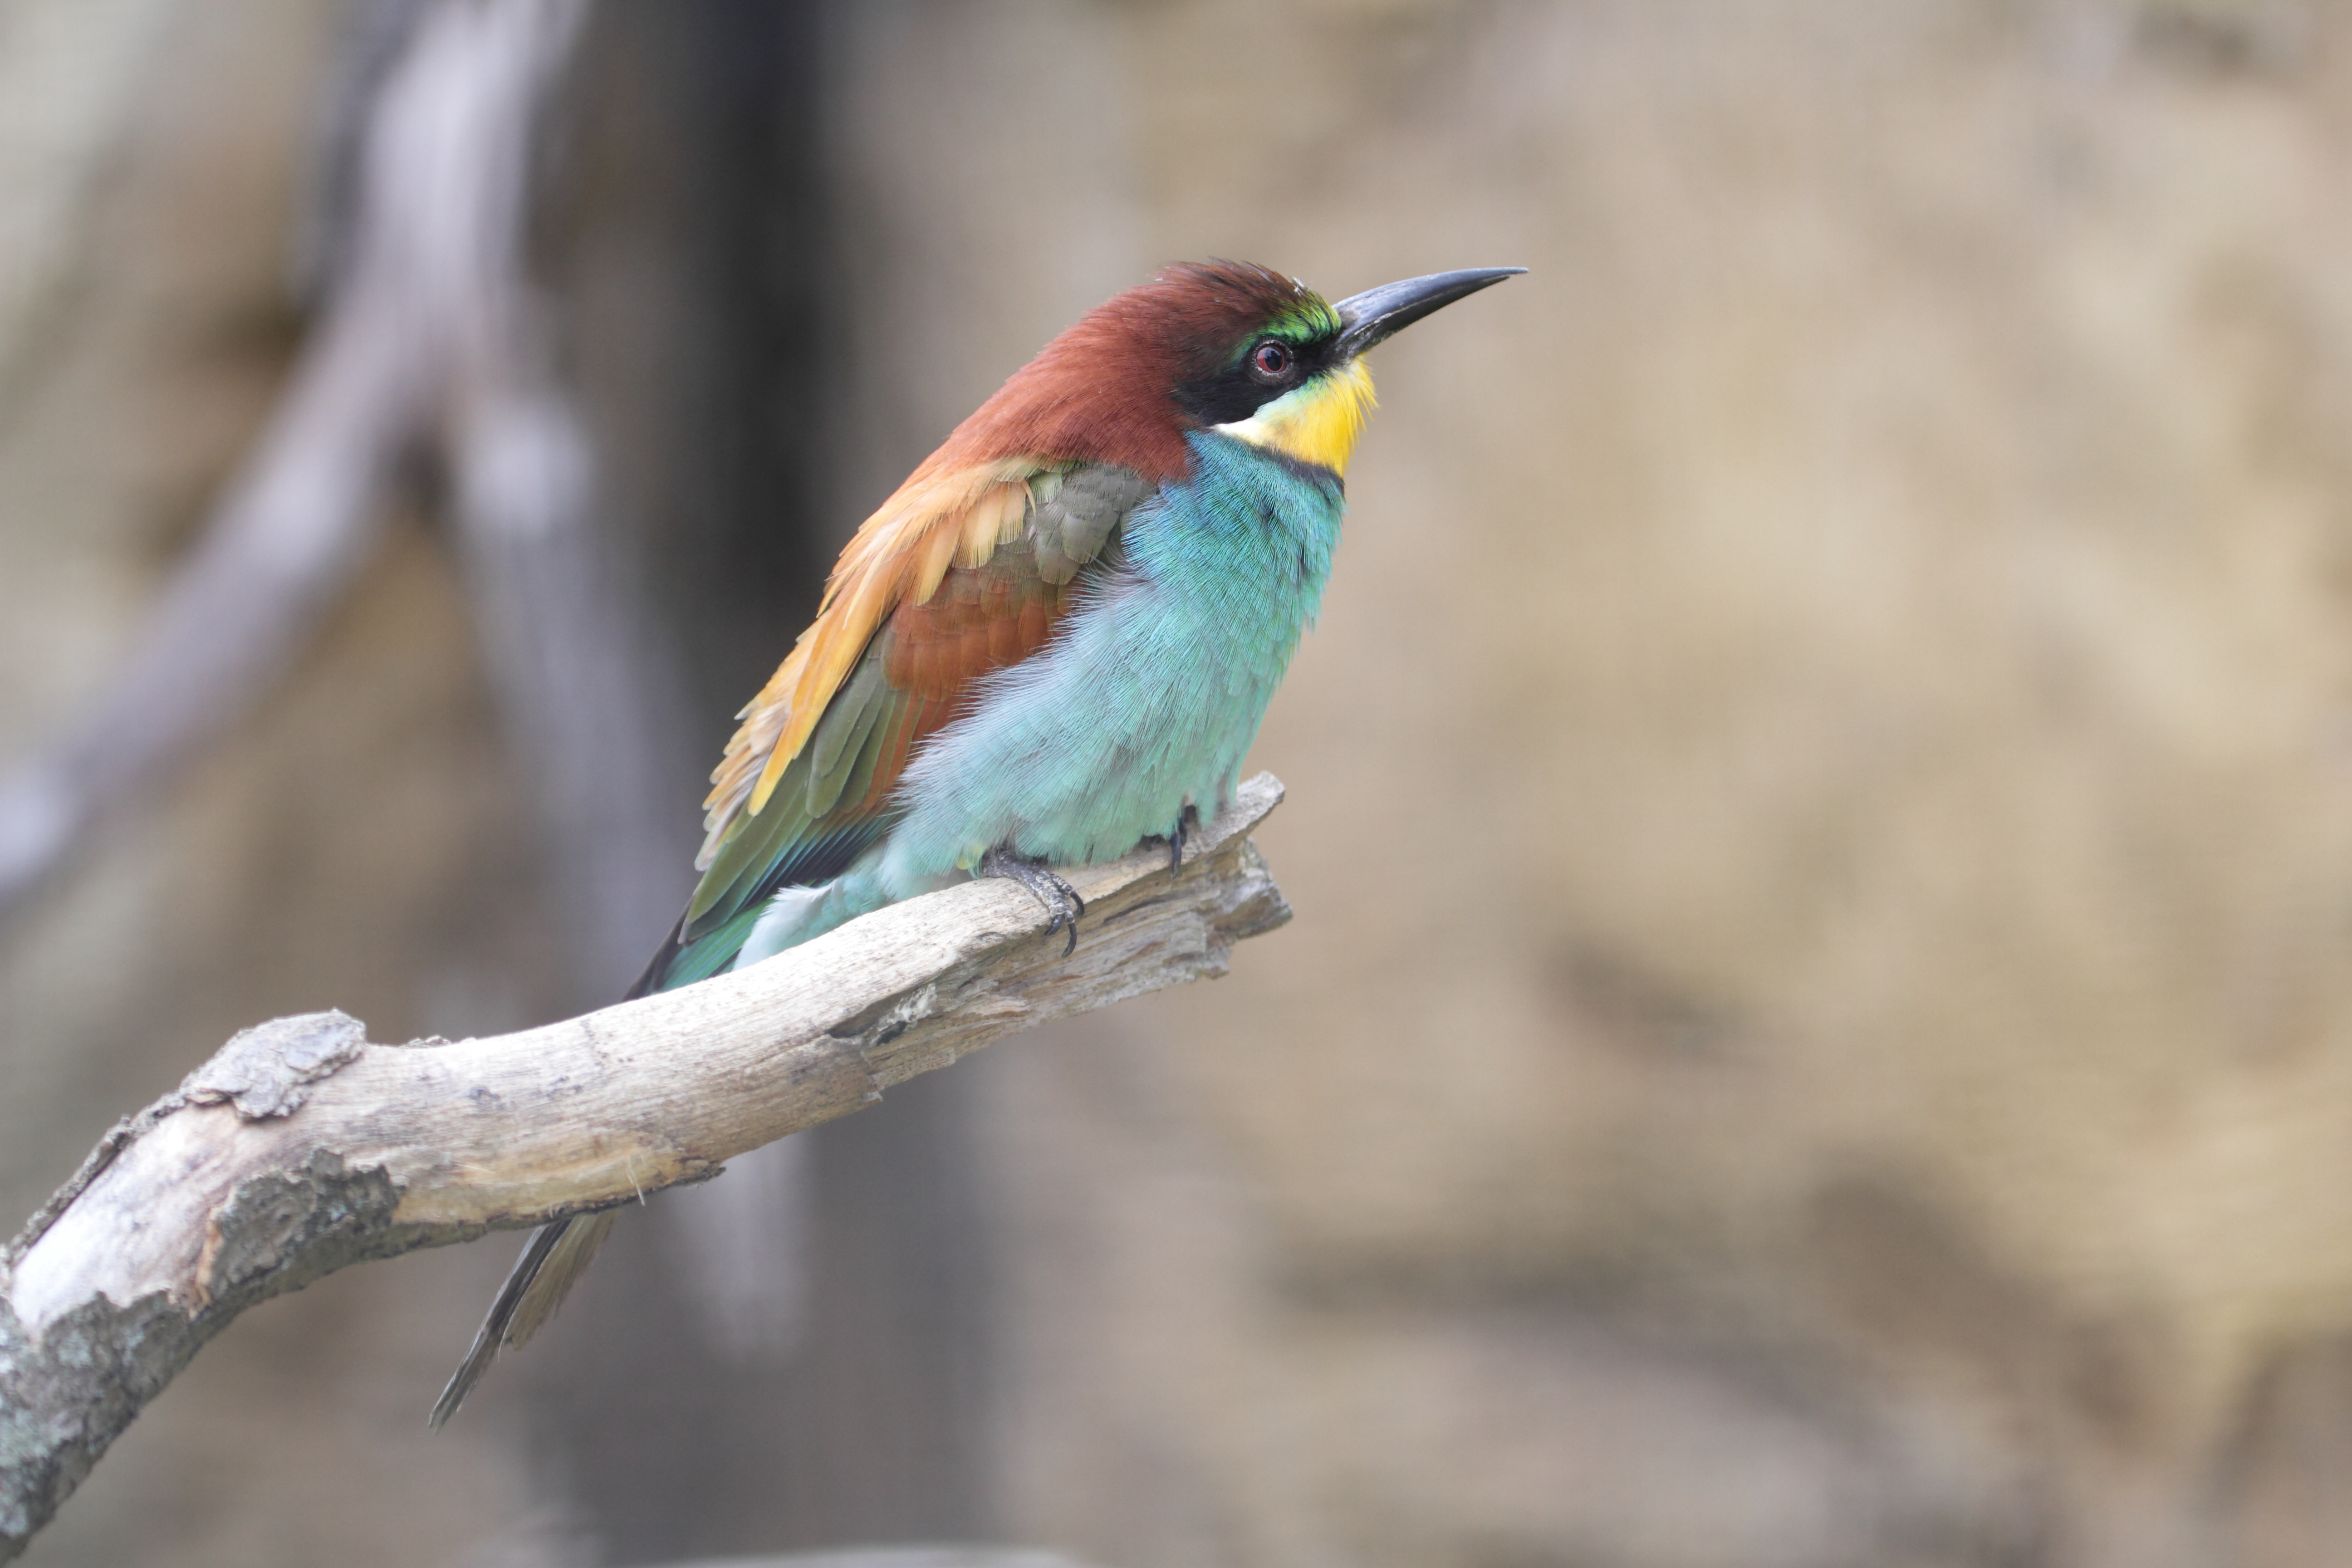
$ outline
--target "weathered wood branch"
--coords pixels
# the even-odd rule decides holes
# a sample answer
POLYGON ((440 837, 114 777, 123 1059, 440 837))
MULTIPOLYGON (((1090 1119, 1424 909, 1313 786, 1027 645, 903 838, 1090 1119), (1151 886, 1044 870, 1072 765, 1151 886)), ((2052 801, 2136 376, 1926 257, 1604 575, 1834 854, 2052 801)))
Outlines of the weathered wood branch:
POLYGON ((484 1039, 373 1045, 359 1022, 334 1012, 278 1020, 242 1033, 163 1100, 119 1126, 0 1259, 0 1562, 14 1560, 125 1426, 211 1337, 245 1309, 352 1264, 635 1200, 660 1187, 709 1178, 732 1156, 871 1103, 887 1089, 1034 1024, 1224 971, 1231 943, 1280 925, 1290 911, 1247 834, 1281 799, 1279 783, 1262 773, 1244 783, 1234 805, 1196 834, 1172 877, 1162 847, 1066 873, 1088 907, 1071 957, 1032 894, 1007 880, 973 881, 887 909, 746 971, 531 1030, 484 1039))

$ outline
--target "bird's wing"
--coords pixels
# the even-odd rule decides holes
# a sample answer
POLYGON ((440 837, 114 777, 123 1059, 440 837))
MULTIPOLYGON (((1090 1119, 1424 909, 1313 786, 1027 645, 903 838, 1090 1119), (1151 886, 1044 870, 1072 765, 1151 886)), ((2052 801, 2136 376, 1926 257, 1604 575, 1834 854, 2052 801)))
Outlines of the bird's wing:
POLYGON ((929 479, 919 473, 852 539, 829 582, 819 615, 762 691, 743 710, 709 796, 703 877, 672 943, 647 975, 657 985, 693 977, 670 961, 677 948, 717 937, 713 949, 733 948, 761 902, 778 888, 820 883, 840 873, 888 826, 890 794, 916 746, 951 719, 979 677, 1030 656, 1050 635, 1081 572, 1103 555, 1129 515, 1156 487, 1130 468, 1010 459, 929 479))

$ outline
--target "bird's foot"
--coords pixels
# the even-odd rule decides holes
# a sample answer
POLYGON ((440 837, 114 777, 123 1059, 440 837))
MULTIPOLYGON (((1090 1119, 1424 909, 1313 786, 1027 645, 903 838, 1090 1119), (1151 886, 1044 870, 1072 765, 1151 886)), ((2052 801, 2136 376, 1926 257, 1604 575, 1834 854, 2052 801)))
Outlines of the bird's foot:
POLYGON ((1022 884, 1045 905, 1050 915, 1046 936, 1066 926, 1067 937, 1064 957, 1075 951, 1076 923, 1086 905, 1070 884, 1048 868, 1045 860, 1021 857, 1002 845, 987 852, 979 862, 978 875, 1010 879, 1022 884))
POLYGON ((1183 849, 1192 831, 1199 826, 1198 806, 1188 804, 1164 838, 1169 849, 1169 868, 1171 876, 1181 869, 1183 849))

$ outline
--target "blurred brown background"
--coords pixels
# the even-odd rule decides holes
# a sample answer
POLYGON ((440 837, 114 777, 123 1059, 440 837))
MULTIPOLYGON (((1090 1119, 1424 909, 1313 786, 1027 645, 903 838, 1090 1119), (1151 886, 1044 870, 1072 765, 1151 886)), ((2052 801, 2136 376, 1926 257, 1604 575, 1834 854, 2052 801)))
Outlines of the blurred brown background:
MULTIPOLYGON (((1245 256, 1339 292, 1455 265, 1534 268, 1388 345, 1329 602, 1255 752, 1292 793, 1262 840, 1299 919, 1237 952, 1233 977, 1007 1044, 630 1226, 562 1320, 435 1439, 422 1416, 513 1250, 509 1237, 346 1273, 240 1321, 133 1429, 27 1559, 42 1566, 585 1565, 856 1542, 1001 1539, 1126 1568, 1566 1568, 2352 1563, 2352 12, 2312 0, 596 0, 572 42, 535 189, 531 261, 595 455, 595 522, 652 614, 682 736, 667 835, 684 889, 698 778, 857 518, 1009 371, 1081 310, 1174 257, 1245 256)), ((436 475, 418 462, 359 578, 269 693, 0 929, 0 1211, 28 1214, 101 1131, 248 1021, 334 1004, 385 1038, 488 1032, 591 1005, 531 834, 540 784, 499 716, 436 475)), ((368 44, 415 21, 407 0, 0 0, 0 763, 31 753, 100 690, 275 400, 307 325, 299 248, 332 204, 335 106, 368 44)))

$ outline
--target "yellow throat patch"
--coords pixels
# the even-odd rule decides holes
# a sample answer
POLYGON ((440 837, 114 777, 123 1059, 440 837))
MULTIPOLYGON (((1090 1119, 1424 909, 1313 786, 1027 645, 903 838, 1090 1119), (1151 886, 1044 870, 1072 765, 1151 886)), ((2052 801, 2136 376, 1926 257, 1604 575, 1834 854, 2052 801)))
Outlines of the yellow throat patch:
POLYGON ((1222 433, 1342 476, 1375 400, 1371 374, 1360 358, 1298 387, 1264 407, 1250 418, 1216 426, 1222 433))

